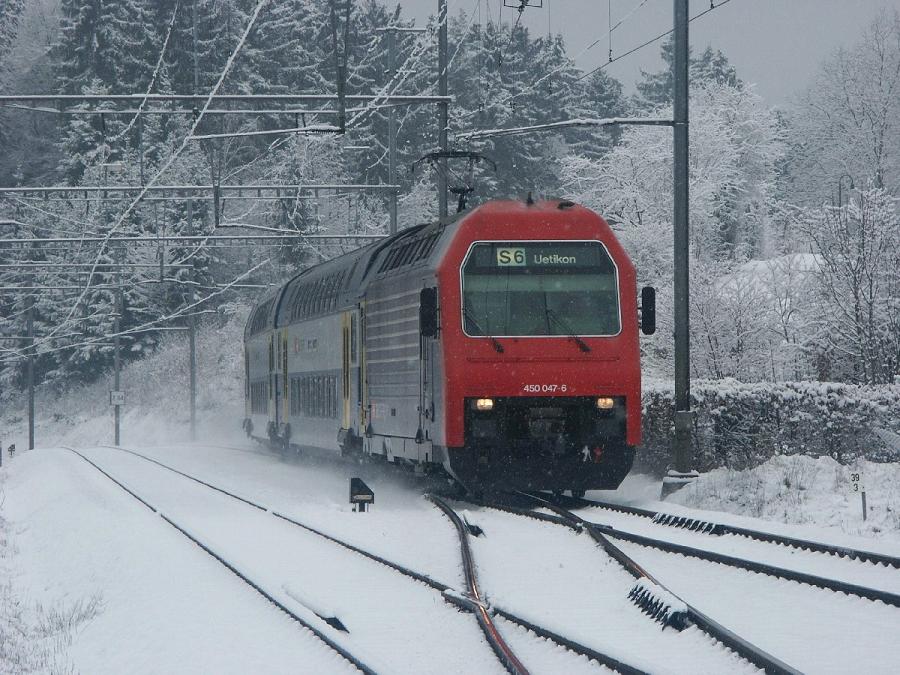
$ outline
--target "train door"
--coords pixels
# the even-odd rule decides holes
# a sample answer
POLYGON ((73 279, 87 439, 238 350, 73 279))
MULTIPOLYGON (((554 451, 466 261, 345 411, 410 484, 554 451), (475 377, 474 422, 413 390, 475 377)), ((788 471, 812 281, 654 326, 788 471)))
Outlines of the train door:
POLYGON ((359 362, 357 387, 358 397, 358 406, 359 428, 364 436, 368 435, 369 414, 368 407, 368 390, 366 378, 366 368, 367 364, 366 353, 366 333, 365 300, 360 304, 359 311, 359 323, 358 348, 359 352, 358 356, 359 362))
POLYGON ((268 415, 270 420, 276 419, 277 414, 277 403, 276 360, 276 345, 277 341, 274 331, 269 337, 268 344, 268 392, 269 404, 268 415))
POLYGON ((281 372, 282 384, 281 382, 282 404, 280 422, 285 423, 289 420, 289 387, 288 364, 288 330, 283 328, 281 338, 281 372))
POLYGON ((341 429, 350 429, 351 364, 352 322, 352 312, 344 312, 341 316, 342 354, 341 376, 342 390, 341 429))

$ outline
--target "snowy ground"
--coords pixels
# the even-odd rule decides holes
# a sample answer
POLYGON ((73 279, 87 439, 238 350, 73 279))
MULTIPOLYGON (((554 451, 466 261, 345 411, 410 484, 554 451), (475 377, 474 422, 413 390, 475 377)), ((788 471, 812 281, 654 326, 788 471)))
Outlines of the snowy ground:
MULTIPOLYGON (((4 498, 0 561, 5 577, 0 614, 0 672, 154 673, 159 672, 347 672, 348 664, 253 591, 222 566, 72 452, 52 447, 18 455, 0 471, 4 498)), ((84 454, 253 579, 260 586, 381 673, 502 672, 471 616, 456 610, 432 590, 275 518, 137 457, 109 447, 85 447, 84 454), (345 635, 315 616, 337 616, 351 631, 345 635)), ((488 601, 651 673, 754 672, 753 668, 693 627, 679 633, 648 620, 625 596, 634 582, 587 538, 561 528, 486 509, 468 509, 464 515, 486 533, 471 542, 488 601)), ((380 467, 285 459, 234 438, 228 446, 171 443, 138 448, 144 454, 459 589, 463 586, 454 532, 448 521, 421 496, 422 486, 411 477, 380 467), (347 478, 361 474, 377 494, 375 508, 368 514, 353 513, 346 502, 347 478)), ((900 659, 900 647, 892 637, 900 609, 629 545, 628 552, 696 606, 805 672, 892 672, 900 659)), ((536 673, 601 672, 597 666, 503 621, 500 630, 536 673)), ((897 571, 869 565, 859 567, 802 552, 795 562, 812 571, 898 592, 897 571)), ((624 496, 645 506, 682 508, 638 497, 643 480, 633 477, 624 496)), ((718 540, 731 553, 746 554, 747 541, 718 540)), ((900 556, 900 545, 868 539, 866 544, 900 556)), ((816 527, 812 533, 858 540, 831 528, 816 527)), ((641 526, 622 516, 613 525, 638 531, 641 526)), ((810 539, 810 525, 783 526, 810 539)), ((784 565, 785 550, 779 546, 768 561, 784 565)), ((703 536, 668 527, 677 539, 703 536)), ((773 524, 741 517, 759 529, 773 524)))

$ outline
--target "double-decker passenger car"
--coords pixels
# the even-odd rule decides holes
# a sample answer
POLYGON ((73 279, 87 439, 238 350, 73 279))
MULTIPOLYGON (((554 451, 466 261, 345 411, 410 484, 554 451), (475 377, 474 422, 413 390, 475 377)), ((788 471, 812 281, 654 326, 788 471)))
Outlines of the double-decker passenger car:
MULTIPOLYGON (((304 271, 262 299, 251 314, 245 331, 246 431, 286 448, 315 449, 336 454, 370 456, 447 471, 467 486, 569 490, 616 488, 630 469, 642 433, 636 271, 606 222, 594 212, 568 201, 530 202, 489 201, 447 222, 420 225, 304 271)), ((653 332, 652 288, 642 293, 644 332, 653 332)))

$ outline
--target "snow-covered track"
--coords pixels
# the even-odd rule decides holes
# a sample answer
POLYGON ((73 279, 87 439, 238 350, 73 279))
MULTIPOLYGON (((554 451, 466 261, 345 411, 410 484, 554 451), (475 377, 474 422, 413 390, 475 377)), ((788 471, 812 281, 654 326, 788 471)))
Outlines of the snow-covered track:
MULTIPOLYGON (((683 612, 687 621, 695 625, 712 638, 725 645, 746 660, 770 674, 787 675, 797 675, 799 671, 738 635, 685 601, 668 589, 620 548, 611 541, 605 528, 599 527, 560 506, 538 496, 522 494, 536 503, 557 513, 552 515, 503 503, 472 503, 568 527, 576 532, 584 531, 631 575, 638 580, 638 584, 632 592, 638 602, 644 589, 650 594, 655 594, 673 599, 680 607, 672 611, 683 612)), ((654 604, 645 605, 647 613, 653 614, 656 610, 654 604)), ((657 597, 655 604, 661 604, 657 597)))
POLYGON ((242 581, 249 586, 270 603, 302 627, 309 631, 352 665, 367 675, 376 675, 376 671, 371 668, 343 647, 331 639, 270 594, 225 558, 192 534, 186 529, 138 494, 79 451, 67 446, 60 446, 75 454, 124 491, 154 513, 225 567, 242 581))
POLYGON ((528 675, 528 671, 506 642, 495 625, 487 606, 483 600, 478 585, 475 565, 468 542, 468 532, 466 526, 456 513, 448 504, 438 497, 429 494, 429 499, 446 515, 456 529, 459 539, 462 562, 467 588, 467 594, 458 599, 461 603, 470 605, 486 638, 499 659, 506 669, 513 675, 528 675))
POLYGON ((530 498, 538 500, 546 506, 567 518, 575 518, 582 526, 589 527, 609 537, 660 550, 746 570, 752 572, 792 581, 839 593, 843 593, 874 601, 880 601, 892 606, 900 608, 900 595, 885 590, 872 588, 840 580, 819 576, 758 561, 729 555, 622 530, 611 526, 584 519, 561 506, 561 502, 555 498, 546 498, 542 495, 528 494, 530 498))
POLYGON ((735 535, 759 541, 851 559, 885 565, 900 569, 900 558, 880 553, 797 538, 695 518, 644 509, 637 507, 581 498, 555 498, 558 503, 566 505, 570 508, 598 508, 643 517, 661 525, 687 529, 711 535, 735 535))
MULTIPOLYGON (((153 464, 261 511, 322 538, 340 547, 380 564, 413 580, 432 588, 457 607, 466 611, 477 614, 478 610, 484 607, 484 603, 468 602, 450 586, 427 575, 368 551, 276 510, 237 494, 136 451, 122 446, 104 445, 99 446, 123 452, 153 464)), ((578 655, 583 656, 624 675, 647 675, 646 672, 545 628, 500 607, 491 606, 491 612, 541 637, 551 641, 578 655)), ((155 509, 135 493, 119 483, 121 487, 152 510, 155 509)), ((201 543, 169 521, 175 527, 202 547, 201 543)), ((82 456, 87 462, 94 463, 82 456)))

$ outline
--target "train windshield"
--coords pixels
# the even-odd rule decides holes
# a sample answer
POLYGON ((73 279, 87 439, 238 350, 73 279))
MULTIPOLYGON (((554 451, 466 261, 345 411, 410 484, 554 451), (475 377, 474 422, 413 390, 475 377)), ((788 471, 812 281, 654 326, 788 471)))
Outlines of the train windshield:
POLYGON ((599 242, 550 241, 546 242, 486 242, 474 244, 462 268, 463 312, 464 331, 467 335, 500 337, 556 335, 604 336, 618 334, 620 330, 617 271, 605 247, 599 242))

